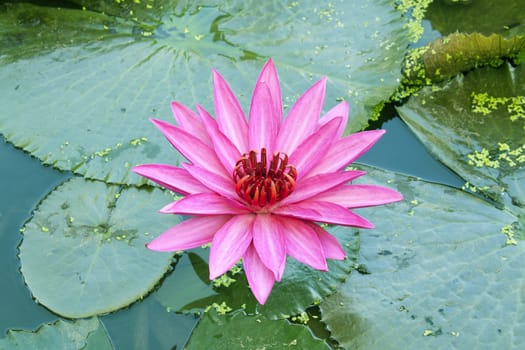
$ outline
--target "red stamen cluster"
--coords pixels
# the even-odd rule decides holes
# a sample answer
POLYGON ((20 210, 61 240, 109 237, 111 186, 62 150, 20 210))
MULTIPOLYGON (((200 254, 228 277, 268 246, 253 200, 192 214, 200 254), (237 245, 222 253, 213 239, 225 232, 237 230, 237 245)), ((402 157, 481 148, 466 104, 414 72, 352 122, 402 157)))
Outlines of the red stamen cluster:
POLYGON ((297 177, 297 171, 293 165, 288 164, 288 156, 284 153, 280 152, 276 152, 268 165, 267 160, 266 149, 262 147, 259 160, 257 156, 258 152, 252 150, 248 154, 244 154, 237 162, 233 172, 233 177, 236 191, 242 199, 252 206, 263 207, 274 204, 286 197, 294 191, 297 177))

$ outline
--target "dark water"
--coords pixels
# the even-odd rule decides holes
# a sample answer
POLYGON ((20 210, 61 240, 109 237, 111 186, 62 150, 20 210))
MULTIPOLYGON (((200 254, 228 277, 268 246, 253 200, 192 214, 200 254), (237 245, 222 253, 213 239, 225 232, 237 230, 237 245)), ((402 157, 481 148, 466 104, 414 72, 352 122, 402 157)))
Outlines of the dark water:
POLYGON ((440 183, 460 188, 465 182, 454 173, 432 157, 426 150, 422 144, 399 118, 396 117, 383 123, 381 128, 387 130, 386 134, 378 141, 374 147, 362 156, 358 161, 369 165, 373 165, 379 167, 389 170, 419 177, 425 180, 432 182, 440 183))
POLYGON ((34 207, 51 189, 69 177, 69 175, 41 165, 40 161, 6 143, 3 138, 0 138, 0 278, 2 285, 0 289, 0 331, 2 335, 8 328, 23 329, 33 329, 43 322, 53 321, 57 318, 44 308, 32 302, 31 296, 23 281, 20 271, 20 263, 17 256, 17 247, 21 239, 20 229, 25 221, 29 218, 34 207))
MULTIPOLYGON (((32 211, 39 202, 56 186, 73 175, 44 166, 36 159, 6 143, 2 138, 0 144, 0 277, 2 284, 0 296, 0 337, 9 329, 35 329, 42 323, 52 322, 57 319, 55 315, 33 301, 20 272, 20 263, 17 256, 17 247, 22 237, 19 231, 25 221, 29 219, 32 211)), ((146 348, 159 349, 182 348, 197 321, 193 316, 168 313, 151 295, 143 301, 136 303, 125 309, 101 318, 116 348, 121 349, 142 349, 146 348)), ((463 181, 433 158, 398 117, 385 115, 382 127, 388 131, 379 142, 358 161, 371 165, 420 177, 426 180, 461 187, 463 181)))

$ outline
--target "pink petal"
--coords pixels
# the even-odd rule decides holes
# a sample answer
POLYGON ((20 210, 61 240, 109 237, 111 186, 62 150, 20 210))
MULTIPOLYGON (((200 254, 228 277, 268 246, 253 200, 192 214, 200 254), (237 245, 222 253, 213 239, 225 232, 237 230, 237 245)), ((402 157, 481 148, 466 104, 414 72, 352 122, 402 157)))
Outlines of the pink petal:
POLYGON ((322 117, 319 122, 321 126, 325 124, 331 120, 337 117, 343 118, 338 130, 336 134, 336 140, 342 137, 346 128, 348 120, 349 106, 345 100, 335 106, 322 117))
POLYGON ((267 154, 271 157, 274 151, 274 145, 275 139, 279 130, 280 121, 274 115, 274 107, 271 94, 268 86, 264 83, 258 83, 255 88, 253 95, 250 109, 249 132, 249 149, 258 151, 262 148, 266 148, 267 154))
POLYGON ((323 193, 323 192, 328 191, 335 187, 345 183, 365 174, 364 171, 353 170, 355 171, 351 171, 339 172, 316 175, 297 182, 296 188, 294 192, 280 202, 280 205, 283 205, 293 203, 304 200, 323 193))
POLYGON ((154 119, 150 119, 159 129, 173 146, 186 158, 195 165, 205 168, 225 178, 231 178, 231 174, 228 174, 217 157, 215 152, 212 148, 205 144, 197 138, 191 135, 185 131, 173 125, 163 121, 154 119))
POLYGON ((297 260, 318 270, 327 271, 328 269, 323 248, 316 232, 306 223, 300 220, 290 218, 282 217, 279 219, 282 224, 285 231, 286 250, 288 254, 297 260))
POLYGON ((270 58, 267 62, 262 69, 257 81, 257 83, 266 83, 270 91, 273 109, 273 115, 278 130, 283 117, 282 100, 280 85, 278 75, 274 64, 272 59, 270 58))
POLYGON ((326 78, 322 78, 306 91, 296 102, 291 108, 286 119, 281 127, 276 143, 275 150, 289 154, 293 153, 298 146, 310 135, 317 129, 320 115, 322 108, 325 95, 326 85, 326 78))
POLYGON ((334 203, 308 200, 283 206, 273 210, 272 213, 280 215, 293 217, 301 219, 339 225, 367 228, 373 228, 374 226, 365 219, 345 208, 334 203))
POLYGON ((244 113, 241 108, 237 99, 233 93, 229 85, 219 73, 215 70, 213 70, 214 92, 214 104, 217 121, 219 128, 229 140, 231 140, 241 154, 248 151, 248 127, 244 113))
POLYGON ((234 184, 231 178, 227 179, 214 173, 202 168, 188 164, 183 163, 182 165, 188 172, 192 176, 202 184, 210 190, 226 197, 233 200, 237 200, 239 197, 234 189, 234 184))
POLYGON ((380 138, 385 132, 384 130, 372 130, 355 133, 333 143, 331 147, 324 157, 320 161, 311 171, 310 176, 315 174, 333 172, 342 169, 354 161, 372 147, 380 138))
POLYGON ((399 201, 403 199, 402 195, 396 191, 389 188, 373 185, 362 185, 351 185, 341 186, 320 194, 314 198, 316 200, 332 202, 347 208, 356 208, 381 205, 399 201))
POLYGON ((213 238, 209 259, 210 280, 215 279, 229 270, 244 255, 247 248, 252 243, 252 226, 256 216, 252 214, 246 215, 238 215, 234 216, 225 224, 217 232, 213 238))
POLYGON ((316 232, 323 249, 325 257, 328 258, 338 260, 342 260, 346 258, 346 254, 342 247, 336 238, 326 231, 321 227, 314 223, 309 223, 313 230, 316 232))
POLYGON ((338 129, 341 119, 342 118, 336 118, 324 125, 316 132, 309 136, 290 156, 289 163, 296 167, 298 175, 298 179, 309 177, 310 170, 316 166, 324 157, 328 150, 329 150, 334 139, 334 136, 338 129))
POLYGON ((253 227, 253 244, 257 251, 258 255, 267 268, 274 272, 275 280, 280 281, 284 268, 286 260, 286 251, 282 229, 278 218, 270 214, 257 214, 253 227))
POLYGON ((243 256, 243 262, 244 268, 248 282, 253 294, 260 304, 264 304, 269 296, 275 282, 274 273, 266 267, 258 255, 254 246, 252 245, 247 248, 245 253, 243 256))
POLYGON ((160 210, 161 213, 188 215, 209 215, 232 214, 245 214, 250 212, 244 205, 226 198, 215 193, 199 193, 197 194, 189 195, 181 199, 167 205, 160 210))
POLYGON ((177 102, 173 101, 171 104, 172 111, 179 127, 194 136, 207 145, 212 147, 212 142, 199 116, 194 112, 185 106, 177 102))
POLYGON ((210 190, 207 188, 194 178, 184 169, 170 165, 160 164, 145 164, 132 167, 132 171, 168 189, 183 195, 203 192, 207 192, 210 190))
POLYGON ((237 149, 225 135, 218 129, 216 121, 211 117, 207 111, 203 109, 200 105, 197 105, 197 108, 204 124, 207 130, 213 141, 213 146, 217 155, 225 168, 229 174, 232 174, 235 166, 241 155, 237 149))
POLYGON ((167 252, 191 249, 211 242, 215 233, 232 217, 229 215, 218 215, 216 216, 211 216, 195 217, 188 219, 169 229, 147 244, 147 248, 153 250, 158 251, 167 252))

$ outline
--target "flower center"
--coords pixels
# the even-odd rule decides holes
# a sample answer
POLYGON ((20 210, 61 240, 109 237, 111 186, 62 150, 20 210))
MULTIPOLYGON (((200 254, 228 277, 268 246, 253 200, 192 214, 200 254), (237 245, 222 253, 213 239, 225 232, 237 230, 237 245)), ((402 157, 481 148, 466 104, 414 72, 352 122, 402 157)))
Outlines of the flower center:
POLYGON ((243 154, 237 162, 233 171, 233 179, 235 183, 235 189, 240 198, 253 206, 262 208, 268 205, 272 205, 285 198, 294 191, 297 174, 296 168, 292 165, 288 164, 288 155, 281 152, 276 152, 268 164, 267 160, 266 149, 262 148, 260 152, 260 156, 258 159, 258 152, 253 150, 248 153, 243 154))

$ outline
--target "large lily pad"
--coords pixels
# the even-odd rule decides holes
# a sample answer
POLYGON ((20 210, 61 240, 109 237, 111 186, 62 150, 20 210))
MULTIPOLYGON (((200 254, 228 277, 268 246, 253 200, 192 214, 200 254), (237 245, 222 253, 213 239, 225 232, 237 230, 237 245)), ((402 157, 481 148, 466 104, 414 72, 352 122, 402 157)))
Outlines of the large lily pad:
POLYGON ((39 329, 33 332, 29 331, 10 330, 4 338, 0 338, 0 349, 51 349, 74 350, 82 349, 105 350, 114 349, 103 327, 97 318, 92 318, 85 320, 78 320, 71 322, 59 320, 51 324, 42 325, 39 329))
POLYGON ((193 312, 201 312, 211 306, 224 311, 230 311, 242 309, 249 314, 259 313, 270 319, 282 318, 301 313, 309 306, 313 305, 332 293, 347 278, 355 264, 355 258, 359 249, 359 235, 357 230, 351 228, 338 226, 325 228, 330 232, 341 242, 347 254, 348 258, 342 261, 328 260, 329 273, 315 270, 289 258, 286 267, 282 280, 276 283, 265 305, 258 305, 250 290, 244 273, 240 267, 236 267, 226 275, 210 283, 208 277, 207 250, 197 250, 184 254, 180 259, 173 273, 163 281, 163 285, 155 295, 162 304, 174 311, 193 312))
POLYGON ((129 171, 132 165, 149 162, 179 162, 182 158, 171 150, 163 138, 147 121, 152 116, 170 119, 169 101, 175 99, 190 106, 197 102, 208 108, 212 107, 211 67, 215 67, 228 79, 247 110, 254 82, 265 58, 273 55, 283 83, 284 102, 287 107, 309 86, 323 75, 327 75, 329 83, 326 110, 342 98, 350 100, 353 117, 349 129, 356 130, 364 126, 374 106, 387 99, 398 83, 400 76, 399 67, 408 41, 403 28, 404 21, 390 1, 355 0, 320 4, 316 1, 289 2, 235 1, 200 3, 164 0, 142 1, 77 1, 78 8, 52 8, 20 3, 0 5, 0 40, 3 44, 0 59, 0 131, 11 142, 41 159, 44 163, 108 182, 141 184, 145 181, 129 171))
POLYGON ((161 231, 177 223, 180 217, 160 215, 155 210, 170 200, 170 195, 159 190, 141 190, 106 184, 96 181, 88 181, 81 178, 74 178, 53 191, 39 206, 33 217, 25 226, 23 239, 20 249, 21 269, 27 284, 36 300, 56 313, 68 317, 82 317, 109 312, 125 306, 146 295, 170 267, 172 255, 151 252, 144 246, 157 230, 161 231))
POLYGON ((522 215, 525 202, 525 67, 519 66, 515 68, 506 65, 498 69, 486 68, 478 69, 439 86, 425 88, 398 109, 401 117, 410 127, 430 151, 442 162, 457 173, 468 182, 467 187, 471 190, 485 194, 500 205, 504 205, 518 215, 522 215))
POLYGON ((220 316, 213 312, 206 313, 194 331, 186 349, 218 349, 216 350, 244 349, 329 349, 326 343, 318 339, 314 338, 306 327, 298 324, 291 324, 285 320, 269 320, 260 315, 252 316, 246 316, 243 312, 238 312, 231 315, 224 316, 220 316))
POLYGON ((519 218, 507 211, 499 209, 473 195, 445 186, 428 183, 406 176, 373 172, 369 177, 394 185, 405 195, 405 201, 393 207, 380 207, 375 210, 375 215, 386 218, 375 230, 362 237, 359 262, 367 266, 367 274, 352 274, 339 292, 321 303, 323 318, 335 338, 347 349, 504 349, 525 347, 525 305, 523 295, 525 271, 522 267, 525 256, 524 244, 509 245, 502 229, 516 223, 515 231, 524 233, 523 225, 519 228, 519 218))

